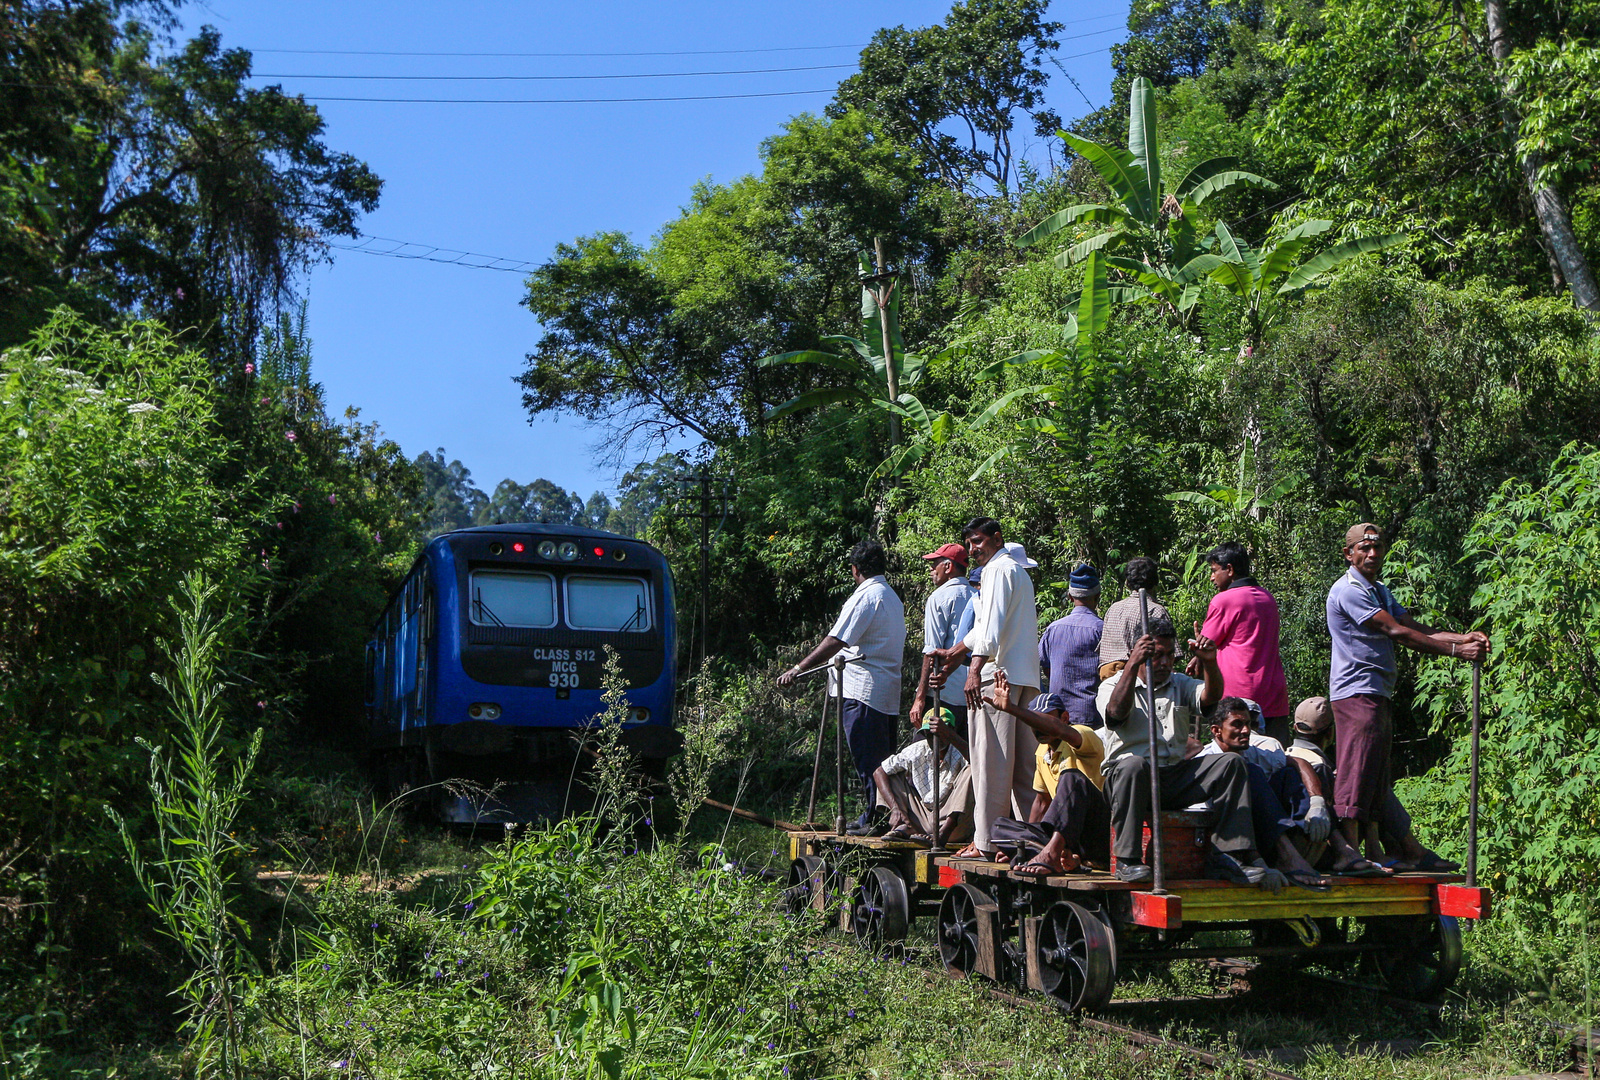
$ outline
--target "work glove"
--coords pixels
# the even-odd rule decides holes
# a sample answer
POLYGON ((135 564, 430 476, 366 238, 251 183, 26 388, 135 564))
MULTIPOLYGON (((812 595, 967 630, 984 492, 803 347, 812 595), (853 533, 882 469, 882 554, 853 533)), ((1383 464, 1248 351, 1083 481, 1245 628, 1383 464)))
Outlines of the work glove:
POLYGON ((1331 833, 1332 825, 1332 818, 1323 796, 1310 796, 1310 808, 1305 819, 1304 829, 1309 840, 1314 843, 1325 841, 1331 833))

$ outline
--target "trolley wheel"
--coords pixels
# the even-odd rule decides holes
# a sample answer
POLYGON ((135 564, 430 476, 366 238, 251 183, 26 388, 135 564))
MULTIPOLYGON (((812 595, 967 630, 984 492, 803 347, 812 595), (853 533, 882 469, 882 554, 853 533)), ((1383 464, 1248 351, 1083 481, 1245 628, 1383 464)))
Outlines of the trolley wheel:
POLYGON ((1093 1010, 1103 1007, 1111 998, 1117 975, 1114 939, 1111 929, 1092 913, 1072 902, 1058 901, 1047 910, 1039 927, 1037 943, 1039 969, 1044 990, 1064 1003, 1070 1011, 1093 1010))
POLYGON ((818 856, 806 855, 792 860, 786 887, 782 895, 782 904, 786 913, 799 919, 809 915, 816 916, 819 905, 813 902, 820 896, 824 906, 826 902, 829 871, 825 860, 818 856))
POLYGON ((876 951, 885 945, 900 942, 906 937, 910 920, 909 894, 904 879, 891 868, 881 866, 870 869, 857 885, 851 900, 851 922, 857 940, 863 947, 876 951))
POLYGON ((975 970, 979 951, 977 906, 990 900, 986 895, 969 883, 961 882, 949 888, 941 901, 938 919, 938 940, 941 958, 947 968, 967 974, 975 970))
POLYGON ((1462 939, 1458 921, 1452 916, 1387 916, 1369 920, 1366 935, 1375 936, 1385 947, 1369 955, 1378 973, 1389 990, 1398 996, 1421 1000, 1434 998, 1450 987, 1459 973, 1463 957, 1462 939))

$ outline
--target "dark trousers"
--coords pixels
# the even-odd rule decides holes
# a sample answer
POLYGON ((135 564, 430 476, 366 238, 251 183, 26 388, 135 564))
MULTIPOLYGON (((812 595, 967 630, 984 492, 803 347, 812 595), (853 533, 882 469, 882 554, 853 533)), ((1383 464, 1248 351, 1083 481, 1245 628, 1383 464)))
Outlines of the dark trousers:
POLYGON ((1338 764, 1332 803, 1333 810, 1340 818, 1368 822, 1382 820, 1384 806, 1393 789, 1391 762, 1393 736, 1390 700, 1374 695, 1360 694, 1330 702, 1335 721, 1336 756, 1338 764))
MULTIPOLYGON (((1209 802, 1217 812, 1212 837, 1216 849, 1238 856, 1256 850, 1248 776, 1244 760, 1234 753, 1193 758, 1160 768, 1161 809, 1180 809, 1199 802, 1209 802)), ((1143 862, 1141 832, 1150 810, 1149 765, 1143 756, 1128 756, 1114 759, 1105 770, 1112 818, 1116 831, 1114 852, 1118 862, 1143 862)))
POLYGON ((1066 849, 1089 861, 1104 865, 1109 862, 1110 832, 1110 806, 1103 792, 1083 773, 1075 769, 1066 769, 1061 773, 1054 798, 1039 823, 1052 833, 1061 833, 1066 849))
POLYGON ((858 821, 863 824, 870 819, 878 800, 873 776, 882 762, 894 752, 897 717, 871 708, 864 702, 844 697, 842 704, 845 740, 863 787, 865 807, 858 821))
POLYGON ((1258 850, 1269 858, 1279 839, 1285 832, 1301 826, 1310 807, 1309 797, 1297 768, 1291 764, 1269 775, 1261 766, 1247 761, 1252 817, 1258 850))
POLYGON ((1264 717, 1264 734, 1279 741, 1286 748, 1292 744, 1294 736, 1290 716, 1264 717))

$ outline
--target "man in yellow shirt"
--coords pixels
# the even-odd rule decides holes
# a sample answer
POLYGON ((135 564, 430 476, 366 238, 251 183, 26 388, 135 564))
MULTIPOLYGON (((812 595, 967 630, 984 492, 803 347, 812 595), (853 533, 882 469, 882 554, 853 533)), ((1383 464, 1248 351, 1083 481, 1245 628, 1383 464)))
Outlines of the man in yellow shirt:
POLYGON ((995 705, 1034 730, 1039 739, 1033 788, 1036 794, 1027 824, 1009 823, 999 832, 1014 835, 1016 840, 1042 846, 1037 856, 1015 868, 1016 873, 1039 877, 1070 872, 1086 862, 1106 866, 1109 862, 1109 806, 1101 789, 1100 763, 1104 760, 1104 745, 1093 729, 1066 721, 1066 704, 1055 695, 1039 695, 1028 705, 1010 701, 1002 672, 996 680, 995 705))

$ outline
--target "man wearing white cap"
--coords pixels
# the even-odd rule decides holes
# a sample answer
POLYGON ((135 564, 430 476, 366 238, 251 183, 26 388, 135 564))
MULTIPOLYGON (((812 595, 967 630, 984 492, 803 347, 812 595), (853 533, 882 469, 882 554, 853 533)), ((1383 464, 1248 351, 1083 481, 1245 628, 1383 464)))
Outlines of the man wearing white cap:
POLYGON ((970 521, 962 531, 972 562, 983 569, 981 590, 973 605, 974 626, 963 641, 972 658, 964 688, 969 710, 969 737, 974 783, 974 838, 957 857, 994 858, 995 848, 989 831, 993 822, 1002 817, 1025 818, 1032 803, 1032 787, 1037 741, 1031 729, 991 703, 996 672, 1004 672, 1010 685, 1009 701, 1016 703, 1030 701, 1037 695, 1041 677, 1038 656, 1038 618, 1033 585, 1026 568, 1036 566, 1019 544, 1006 544, 998 521, 981 516, 970 521))

